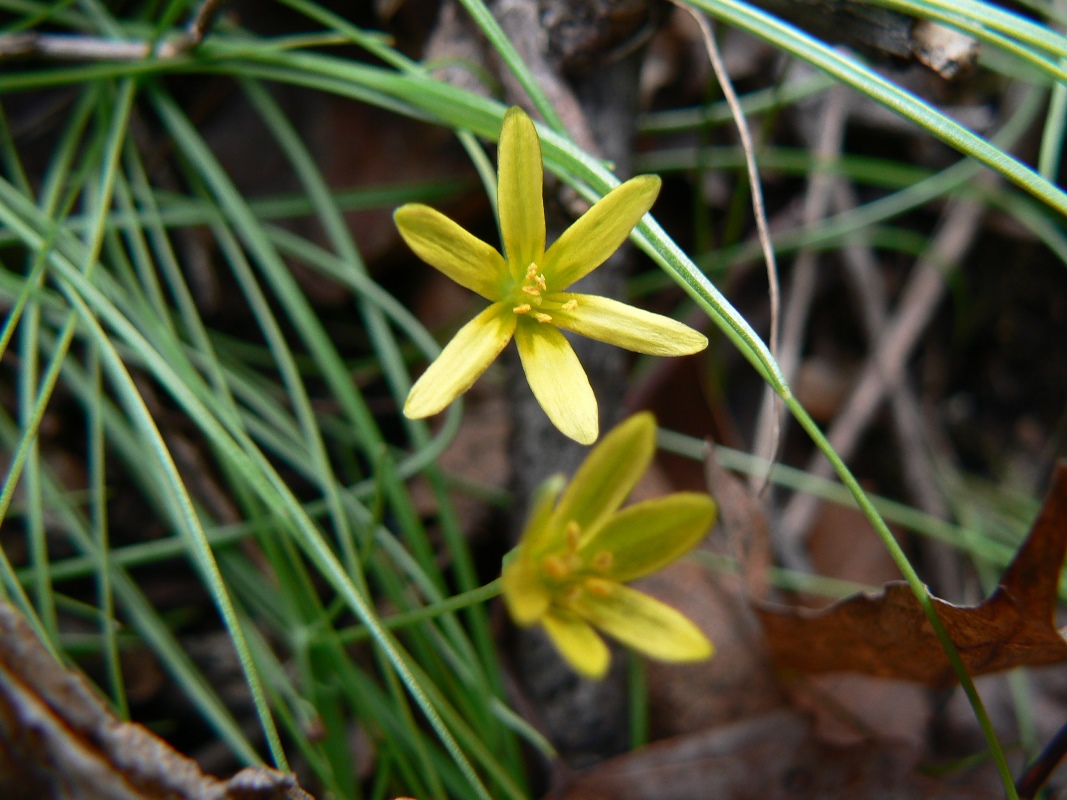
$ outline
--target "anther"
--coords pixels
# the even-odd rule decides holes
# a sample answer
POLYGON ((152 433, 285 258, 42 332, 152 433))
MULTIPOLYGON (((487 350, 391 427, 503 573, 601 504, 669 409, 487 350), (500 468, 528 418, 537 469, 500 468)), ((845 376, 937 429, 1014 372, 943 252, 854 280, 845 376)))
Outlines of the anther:
POLYGON ((591 562, 591 565, 595 571, 603 573, 608 571, 612 567, 614 559, 613 554, 609 551, 604 550, 595 554, 591 562))
POLYGON ((532 286, 521 286, 521 291, 529 295, 536 297, 540 296, 541 290, 536 287, 532 286))
POLYGON ((578 546, 581 530, 579 524, 574 520, 570 520, 565 527, 565 533, 567 540, 568 548, 572 551, 576 550, 578 546))
POLYGON ((541 290, 543 291, 547 290, 547 282, 543 274, 538 274, 540 275, 536 275, 535 280, 541 290))
POLYGON ((596 578, 589 578, 584 583, 584 588, 591 594, 602 597, 606 597, 612 594, 613 590, 613 582, 607 580, 596 578))
POLYGON ((536 263, 531 262, 527 269, 526 274, 526 280, 534 279, 537 274, 537 267, 536 263))
POLYGON ((562 309, 566 311, 572 311, 578 308, 578 301, 575 299, 571 299, 562 305, 562 309))
POLYGON ((560 580, 571 574, 572 570, 565 559, 557 555, 549 555, 544 558, 542 562, 543 571, 550 577, 556 580, 560 580))
POLYGON ((517 314, 525 314, 529 312, 531 308, 530 304, 526 303, 520 305, 513 308, 513 312, 517 314))
POLYGON ((533 317, 534 316, 537 321, 543 323, 547 323, 552 321, 552 317, 550 315, 543 313, 534 313, 533 317))

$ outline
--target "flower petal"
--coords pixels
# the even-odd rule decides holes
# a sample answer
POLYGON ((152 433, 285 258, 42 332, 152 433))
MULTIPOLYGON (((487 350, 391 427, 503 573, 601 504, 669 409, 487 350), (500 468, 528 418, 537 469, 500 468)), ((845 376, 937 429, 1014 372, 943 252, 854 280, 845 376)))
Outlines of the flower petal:
POLYGON ((582 531, 592 531, 606 518, 619 508, 651 461, 655 448, 655 419, 651 413, 643 412, 634 415, 610 431, 588 455, 562 496, 549 524, 550 528, 564 530, 568 522, 575 521, 582 531))
POLYGON ((493 248, 438 211, 421 204, 407 204, 394 211, 395 223, 406 243, 421 259, 461 285, 492 301, 500 299, 504 282, 508 275, 507 267, 501 255, 493 248))
POLYGON ((519 552, 507 562, 502 572, 502 590, 505 604, 513 620, 520 626, 527 627, 539 621, 548 610, 551 600, 551 595, 540 579, 540 575, 531 559, 523 557, 523 553, 519 552))
POLYGON ((514 333, 517 318, 506 303, 496 303, 483 311, 460 329, 413 386, 405 403, 404 415, 414 420, 438 413, 469 388, 504 348, 514 333))
POLYGON ((543 200, 543 179, 541 146, 533 122, 522 109, 513 106, 505 113, 498 151, 498 211, 505 256, 514 279, 521 280, 530 264, 541 261, 545 245, 545 222, 543 200))
POLYGON ((656 571, 679 558, 698 544, 708 532, 716 514, 716 504, 708 495, 697 493, 675 493, 662 498, 633 505, 612 516, 600 527, 591 532, 589 538, 581 543, 578 553, 587 562, 596 563, 596 556, 603 551, 610 554, 610 565, 603 572, 603 577, 620 582, 627 582, 656 571))
POLYGON ((687 662, 703 660, 711 656, 713 648, 706 636, 685 616, 673 608, 639 591, 608 581, 598 581, 597 588, 603 591, 582 591, 570 604, 570 608, 593 625, 624 644, 652 658, 673 662, 687 662))
POLYGON ((598 679, 604 677, 610 663, 610 653, 607 646, 590 625, 577 616, 566 611, 553 609, 542 620, 546 631, 562 657, 578 672, 587 678, 598 679))
POLYGON ((528 519, 519 543, 521 550, 530 557, 536 557, 547 550, 554 549, 558 538, 561 542, 565 534, 561 528, 557 530, 550 527, 549 523, 557 500, 566 485, 566 480, 562 474, 556 474, 545 480, 538 488, 532 501, 528 519))
POLYGON ((547 298, 552 302, 551 314, 553 323, 566 330, 636 352, 660 356, 681 356, 703 351, 709 342, 704 335, 686 325, 671 318, 643 310, 602 296, 565 293, 554 293, 547 298), (562 305, 570 302, 577 303, 576 307, 569 309, 553 307, 557 301, 562 305))
POLYGON ((549 324, 522 318, 515 332, 515 337, 523 367, 534 395, 553 424, 565 435, 583 444, 591 444, 598 437, 598 411, 596 399, 587 377, 573 349, 560 332, 549 324))
POLYGON ((549 249, 541 264, 543 273, 553 291, 565 289, 600 265, 617 250, 654 202, 660 190, 661 182, 658 176, 642 175, 628 180, 607 194, 571 225, 549 249))

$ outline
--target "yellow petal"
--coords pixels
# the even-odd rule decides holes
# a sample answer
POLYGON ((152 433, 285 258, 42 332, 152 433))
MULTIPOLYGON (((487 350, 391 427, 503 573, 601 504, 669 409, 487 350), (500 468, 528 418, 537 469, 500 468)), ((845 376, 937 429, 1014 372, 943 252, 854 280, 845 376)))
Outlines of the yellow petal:
POLYGON ((552 598, 540 579, 540 574, 531 560, 523 557, 523 553, 516 553, 514 558, 508 561, 502 572, 502 588, 505 604, 513 620, 520 626, 527 627, 539 621, 547 611, 552 598))
POLYGON ((422 260, 439 270, 457 283, 492 301, 500 299, 502 287, 508 275, 507 267, 501 255, 494 249, 436 210, 422 204, 407 204, 397 209, 394 214, 395 223, 406 243, 422 260))
POLYGON ((662 498, 635 504, 612 516, 601 526, 593 531, 581 545, 578 554, 589 563, 597 563, 598 553, 610 553, 609 563, 603 571, 603 577, 620 582, 627 582, 656 571, 679 558, 698 544, 708 532, 716 513, 716 504, 708 495, 697 493, 675 493, 662 498))
POLYGON ((643 175, 629 180, 612 190, 569 227, 545 254, 541 269, 553 290, 565 289, 603 263, 626 239, 634 227, 654 203, 662 183, 657 176, 643 175))
POLYGON ((619 508, 651 461, 655 448, 655 419, 650 412, 642 412, 632 416, 611 430, 588 455, 559 501, 548 527, 563 530, 570 521, 576 522, 583 532, 592 532, 605 519, 619 508))
POLYGON ((564 540, 565 534, 563 529, 552 529, 549 524, 556 502, 566 483, 565 476, 558 474, 547 479, 539 486, 531 503, 531 511, 520 540, 520 548, 530 557, 534 558, 542 554, 547 550, 555 549, 557 544, 564 540))
POLYGON ((515 332, 515 337, 523 367, 534 395, 553 424, 565 435, 583 444, 591 444, 598 437, 598 412, 596 399, 585 372, 572 348, 560 332, 549 324, 522 317, 515 332))
POLYGON ((568 605, 571 609, 593 625, 624 644, 654 659, 672 662, 687 662, 703 660, 711 656, 713 649, 709 640, 690 620, 676 610, 639 591, 609 581, 599 581, 600 592, 584 591, 568 605))
POLYGON ((405 416, 414 419, 430 416, 441 411, 457 397, 466 391, 487 368, 508 343, 515 329, 516 317, 507 303, 497 303, 487 308, 459 330, 437 358, 426 370, 411 389, 404 407, 405 416))
POLYGON ((675 356, 686 355, 701 351, 707 347, 708 341, 704 335, 684 324, 668 317, 650 312, 602 296, 565 293, 553 293, 550 297, 553 307, 550 311, 554 323, 559 327, 599 341, 605 342, 636 352, 660 356, 675 356), (554 307, 557 302, 561 305, 573 302, 577 305, 570 309, 554 307))
POLYGON ((498 152, 498 211, 505 256, 514 279, 521 280, 530 264, 540 262, 545 247, 545 223, 543 201, 542 156, 539 139, 532 121, 519 107, 512 107, 505 113, 498 152))
POLYGON ((579 673, 587 678, 598 679, 604 677, 610 663, 610 653, 606 644, 587 623, 577 616, 566 611, 553 609, 542 620, 545 630, 562 657, 579 673))

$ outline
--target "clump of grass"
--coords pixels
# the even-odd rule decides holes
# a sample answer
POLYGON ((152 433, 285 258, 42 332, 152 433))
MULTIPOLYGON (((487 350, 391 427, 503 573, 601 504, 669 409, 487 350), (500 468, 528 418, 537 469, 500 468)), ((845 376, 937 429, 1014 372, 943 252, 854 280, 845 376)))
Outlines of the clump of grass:
MULTIPOLYGON (((28 563, 18 570, 0 550, 0 591, 21 608, 46 643, 61 654, 60 610, 71 606, 63 587, 71 578, 92 575, 108 692, 120 716, 129 714, 121 654, 135 640, 150 651, 240 762, 255 763, 265 754, 280 768, 297 752, 322 786, 338 797, 381 797, 399 791, 418 796, 526 797, 520 741, 549 748, 509 707, 483 602, 496 588, 481 587, 437 457, 455 433, 463 410, 456 404, 436 435, 420 422, 396 418, 402 433, 386 435, 351 368, 356 358, 401 407, 414 359, 438 351, 430 332, 369 275, 342 214, 347 209, 440 198, 452 185, 392 186, 339 192, 330 189, 308 145, 269 91, 272 82, 326 92, 454 130, 485 175, 487 162, 477 138, 496 139, 505 105, 438 81, 377 33, 363 30, 310 1, 285 0, 315 32, 262 38, 223 18, 203 43, 173 57, 69 63, 33 60, 0 74, 0 97, 54 92, 68 111, 42 167, 35 166, 1 123, 0 240, 8 267, 0 272, 0 295, 6 310, 0 352, 17 358, 15 400, 0 412, 0 436, 11 458, 0 496, 0 519, 21 520, 28 540, 28 563), (251 200, 233 181, 171 89, 176 77, 225 76, 232 79, 285 157, 300 194, 251 200), (190 562, 232 640, 259 720, 258 734, 244 732, 130 570, 175 559, 190 562), (182 237, 193 227, 206 233, 237 294, 228 298, 256 327, 241 347, 206 320, 183 268, 182 237), (60 396, 83 413, 86 492, 72 493, 40 452, 40 423, 60 396), (293 262, 347 286, 367 335, 367 349, 355 353, 332 341, 291 269, 293 262), (132 492, 165 537, 115 547, 108 513, 113 491, 132 492), (168 164, 181 190, 159 187, 143 131, 148 118, 170 149, 168 164), (348 728, 356 723, 375 747, 375 776, 368 789, 354 769, 348 728), (406 480, 424 475, 438 505, 436 542, 417 511, 406 480), (311 217, 323 235, 315 241, 277 223, 289 216, 311 217), (329 48, 353 44, 381 62, 374 67, 329 48), (217 495, 192 482, 198 470, 209 471, 217 495), (181 445, 189 437, 201 448, 196 459, 181 445), (76 556, 55 560, 59 541, 76 556)), ((884 0, 879 4, 956 27, 985 43, 987 66, 1031 85, 1029 104, 993 138, 980 137, 860 63, 740 0, 691 0, 690 5, 816 67, 822 76, 788 92, 752 94, 748 109, 775 108, 838 82, 852 87, 959 151, 960 162, 935 174, 880 159, 845 159, 825 167, 803 152, 771 149, 759 154, 764 168, 803 172, 826 167, 892 191, 882 200, 778 238, 775 248, 837 247, 858 229, 885 245, 916 253, 924 244, 892 227, 894 217, 938 197, 966 195, 1012 214, 1067 262, 1067 242, 1059 226, 1067 198, 1053 182, 1064 134, 1067 40, 1052 28, 978 1, 884 0), (1051 88, 1038 170, 1006 152, 1040 110, 1051 88), (1013 188, 974 188, 970 179, 987 167, 1007 178, 1013 188)), ((984 558, 1003 561, 1006 547, 868 498, 790 390, 768 347, 707 276, 753 256, 743 244, 694 260, 652 220, 644 221, 633 239, 735 345, 832 463, 845 488, 874 525, 919 599, 928 598, 918 576, 882 520, 891 513, 984 558)), ((155 41, 194 8, 178 0, 126 17, 114 17, 104 4, 2 0, 9 33, 53 29, 105 41, 155 41)), ((466 8, 541 112, 545 167, 590 201, 619 184, 609 169, 574 144, 529 70, 480 0, 463 0, 466 8)), ((706 161, 741 166, 736 150, 658 151, 645 155, 642 170, 693 169, 706 161)), ((692 129, 728 119, 720 106, 648 117, 647 131, 692 129)), ((960 674, 1012 795, 1003 754, 962 666, 960 674)))

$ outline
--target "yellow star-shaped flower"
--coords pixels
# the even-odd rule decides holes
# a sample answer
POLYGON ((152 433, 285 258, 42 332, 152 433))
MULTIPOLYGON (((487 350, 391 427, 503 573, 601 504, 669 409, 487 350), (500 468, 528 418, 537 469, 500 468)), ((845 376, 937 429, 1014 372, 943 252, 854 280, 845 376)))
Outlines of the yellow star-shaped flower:
POLYGON ((535 500, 529 521, 516 549, 506 556, 502 577, 504 601, 513 619, 521 626, 542 625, 562 656, 578 673, 591 678, 603 677, 610 663, 609 650, 594 627, 651 658, 673 662, 699 661, 712 656, 712 645, 701 631, 680 612, 645 594, 622 584, 657 571, 686 553, 704 537, 716 516, 716 503, 704 493, 677 493, 617 510, 652 460, 655 449, 655 422, 650 412, 634 415, 611 431, 590 453, 564 492, 562 477, 548 480, 535 500))
POLYGON ((624 241, 655 200, 662 182, 655 176, 638 176, 615 188, 572 224, 546 252, 542 160, 539 138, 530 117, 514 106, 505 115, 499 146, 498 203, 504 255, 434 209, 420 204, 403 205, 394 213, 398 229, 412 250, 431 266, 493 303, 462 328, 412 387, 403 411, 410 418, 422 418, 438 413, 472 385, 514 336, 523 366, 534 395, 553 423, 567 436, 588 445, 598 436, 597 400, 577 356, 559 328, 641 353, 673 356, 695 353, 707 347, 706 337, 682 323, 604 297, 567 292, 567 288, 603 263, 624 241))

